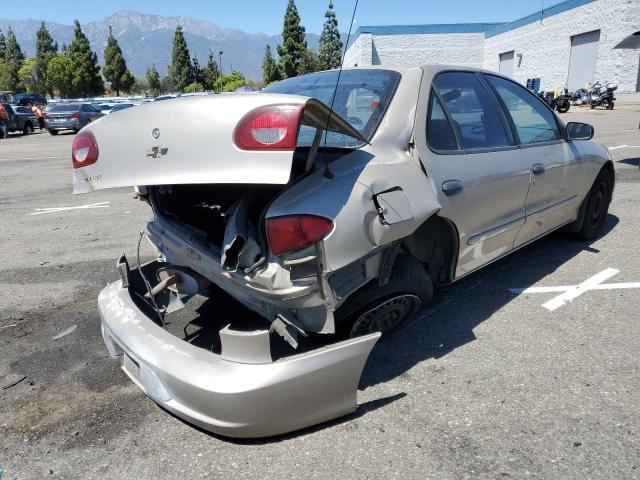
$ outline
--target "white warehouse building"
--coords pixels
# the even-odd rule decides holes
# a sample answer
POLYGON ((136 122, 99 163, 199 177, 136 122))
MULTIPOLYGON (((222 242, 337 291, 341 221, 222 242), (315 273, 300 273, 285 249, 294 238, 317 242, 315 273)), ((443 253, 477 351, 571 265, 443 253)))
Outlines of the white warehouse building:
POLYGON ((531 78, 541 78, 541 89, 548 90, 568 88, 572 92, 596 81, 617 83, 619 93, 640 92, 640 0, 569 0, 517 20, 505 23, 442 24, 434 25, 365 26, 359 27, 345 55, 344 66, 449 64, 482 68, 503 73, 522 83, 531 78))

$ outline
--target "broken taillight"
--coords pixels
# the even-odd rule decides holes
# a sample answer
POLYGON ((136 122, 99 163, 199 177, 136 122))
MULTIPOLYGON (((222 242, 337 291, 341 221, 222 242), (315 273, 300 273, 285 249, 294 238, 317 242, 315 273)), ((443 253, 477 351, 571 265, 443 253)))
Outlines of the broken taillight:
POLYGON ((95 163, 98 159, 99 153, 97 144, 94 135, 90 132, 79 132, 75 137, 72 144, 72 160, 74 168, 81 168, 95 163))
POLYGON ((271 218, 266 220, 266 231, 269 248, 273 255, 279 255, 300 250, 316 243, 323 239, 331 233, 334 225, 332 221, 326 218, 322 217, 307 215, 294 215, 290 216, 271 218))
POLYGON ((234 141, 237 147, 244 150, 274 150, 295 151, 298 128, 303 110, 303 106, 293 105, 262 106, 250 112, 238 123, 234 133, 234 141))

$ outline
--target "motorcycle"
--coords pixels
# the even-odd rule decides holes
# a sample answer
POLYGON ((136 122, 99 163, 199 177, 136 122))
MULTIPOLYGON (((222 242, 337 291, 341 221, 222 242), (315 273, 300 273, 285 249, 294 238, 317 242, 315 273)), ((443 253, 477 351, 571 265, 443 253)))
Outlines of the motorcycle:
POLYGON ((617 89, 617 85, 612 82, 608 82, 604 86, 599 83, 601 82, 596 82, 592 87, 590 93, 590 108, 594 110, 596 106, 601 106, 608 110, 613 110, 615 102, 616 99, 613 92, 617 89))
POLYGON ((554 93, 541 91, 538 95, 543 101, 548 104, 551 109, 560 113, 565 113, 569 110, 571 105, 570 100, 570 96, 566 93, 558 96, 554 98, 554 93))

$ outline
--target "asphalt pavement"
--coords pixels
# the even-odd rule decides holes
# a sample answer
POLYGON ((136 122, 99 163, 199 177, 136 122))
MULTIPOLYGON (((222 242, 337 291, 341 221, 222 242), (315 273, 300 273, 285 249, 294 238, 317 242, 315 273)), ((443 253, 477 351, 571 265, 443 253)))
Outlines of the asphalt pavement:
POLYGON ((437 292, 431 306, 415 323, 376 346, 361 378, 356 414, 286 436, 255 441, 233 441, 202 432, 162 410, 141 393, 110 358, 102 342, 96 308, 97 291, 116 278, 115 261, 122 252, 134 257, 140 229, 152 214, 146 205, 134 199, 130 188, 76 196, 71 195, 70 133, 55 137, 43 133, 0 140, 0 446, 0 463, 5 479, 97 479, 224 478, 245 479, 341 478, 461 479, 465 478, 640 479, 640 289, 632 286, 640 280, 640 170, 640 105, 622 105, 611 111, 572 108, 562 119, 593 123, 597 139, 611 149, 618 180, 603 235, 592 243, 579 242, 562 233, 553 234, 470 276, 437 292), (578 285, 605 270, 609 276, 603 283, 550 311, 547 302, 563 293, 545 288, 578 285), (539 291, 517 292, 535 286, 539 291))

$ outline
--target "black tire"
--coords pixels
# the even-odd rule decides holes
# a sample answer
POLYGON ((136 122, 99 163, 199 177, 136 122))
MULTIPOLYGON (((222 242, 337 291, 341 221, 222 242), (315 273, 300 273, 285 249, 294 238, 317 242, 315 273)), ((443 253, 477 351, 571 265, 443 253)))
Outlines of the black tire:
POLYGON ((595 109, 595 104, 591 103, 593 104, 590 104, 590 109, 595 109))
POLYGON ((416 258, 406 255, 399 255, 396 259, 388 283, 380 287, 376 278, 350 296, 344 304, 336 311, 335 318, 337 335, 342 338, 351 338, 379 331, 384 335, 414 320, 417 315, 430 301, 433 295, 433 284, 423 265, 416 258))
POLYGON ((612 192, 612 180, 608 170, 602 170, 597 177, 592 186, 587 197, 581 229, 575 233, 580 240, 592 240, 596 238, 600 232, 607 214, 612 192))
POLYGON ((29 122, 27 122, 24 126, 23 131, 23 135, 29 135, 33 133, 34 132, 33 125, 29 122))
POLYGON ((49 134, 54 136, 57 135, 58 135, 59 131, 57 130, 48 129, 49 134))
POLYGON ((609 110, 613 110, 614 108, 614 102, 610 102, 608 108, 609 110))
POLYGON ((558 113, 566 113, 570 108, 570 104, 569 100, 565 99, 564 99, 557 103, 557 109, 558 113))

